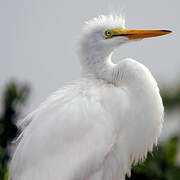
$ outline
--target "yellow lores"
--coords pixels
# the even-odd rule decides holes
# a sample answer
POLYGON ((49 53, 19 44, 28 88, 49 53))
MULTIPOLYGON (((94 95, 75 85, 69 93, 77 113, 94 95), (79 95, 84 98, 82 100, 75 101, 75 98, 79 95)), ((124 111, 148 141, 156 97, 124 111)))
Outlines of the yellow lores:
POLYGON ((125 29, 111 29, 113 30, 109 30, 105 31, 105 33, 106 39, 110 39, 111 38, 123 36, 128 38, 129 39, 140 39, 147 38, 151 37, 160 36, 171 33, 171 31, 167 30, 141 30, 129 29, 131 30, 125 29))

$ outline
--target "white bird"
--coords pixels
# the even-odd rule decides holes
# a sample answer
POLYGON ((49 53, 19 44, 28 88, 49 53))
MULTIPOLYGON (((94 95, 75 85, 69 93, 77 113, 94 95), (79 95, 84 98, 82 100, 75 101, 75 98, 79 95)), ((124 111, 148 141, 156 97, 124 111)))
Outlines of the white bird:
POLYGON ((171 31, 163 30, 129 30, 125 29, 125 20, 120 16, 109 15, 107 16, 102 15, 87 22, 81 36, 79 44, 79 50, 80 60, 82 67, 82 77, 78 80, 71 83, 60 89, 49 97, 40 107, 26 117, 23 123, 25 127, 19 139, 19 143, 11 161, 9 180, 124 180, 126 174, 130 175, 131 167, 133 164, 144 159, 149 151, 156 145, 161 132, 163 121, 163 106, 158 87, 156 82, 149 70, 143 65, 132 59, 124 59, 115 64, 111 61, 111 57, 114 50, 125 43, 134 41, 140 39, 168 34, 171 31))

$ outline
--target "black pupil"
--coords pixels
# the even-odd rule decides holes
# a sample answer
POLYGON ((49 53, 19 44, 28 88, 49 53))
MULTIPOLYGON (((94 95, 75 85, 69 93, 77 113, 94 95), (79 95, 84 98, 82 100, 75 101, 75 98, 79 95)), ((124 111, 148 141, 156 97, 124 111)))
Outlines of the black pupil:
POLYGON ((111 36, 111 32, 110 31, 106 31, 105 34, 107 36, 111 36))

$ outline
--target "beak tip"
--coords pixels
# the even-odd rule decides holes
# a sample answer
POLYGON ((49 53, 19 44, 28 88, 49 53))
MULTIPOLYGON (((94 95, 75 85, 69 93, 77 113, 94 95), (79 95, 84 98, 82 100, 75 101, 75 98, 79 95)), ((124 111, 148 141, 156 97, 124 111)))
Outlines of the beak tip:
POLYGON ((172 31, 168 30, 160 30, 163 32, 168 34, 173 32, 172 31))

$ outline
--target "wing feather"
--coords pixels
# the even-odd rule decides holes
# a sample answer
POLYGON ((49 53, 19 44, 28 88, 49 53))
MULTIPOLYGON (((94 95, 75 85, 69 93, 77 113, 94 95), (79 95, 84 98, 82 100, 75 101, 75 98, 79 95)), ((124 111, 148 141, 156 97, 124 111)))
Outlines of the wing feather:
MULTIPOLYGON (((112 147, 116 142, 118 134, 116 121, 112 121, 112 119, 116 120, 117 115, 124 112, 126 108, 122 108, 117 112, 113 112, 114 105, 120 101, 115 98, 112 101, 110 93, 119 93, 119 91, 113 92, 111 86, 104 86, 104 83, 99 84, 85 83, 86 84, 74 84, 59 91, 50 98, 49 103, 47 102, 43 105, 31 115, 31 119, 33 119, 24 130, 18 146, 12 160, 10 167, 10 177, 13 180, 37 180, 41 179, 46 180, 52 179, 77 180, 92 179, 93 175, 97 179, 97 173, 101 171, 105 159, 112 147), (112 102, 108 105, 110 98, 112 102), (112 112, 115 113, 112 117, 112 112)), ((122 98, 123 94, 120 100, 124 101, 122 98)))

